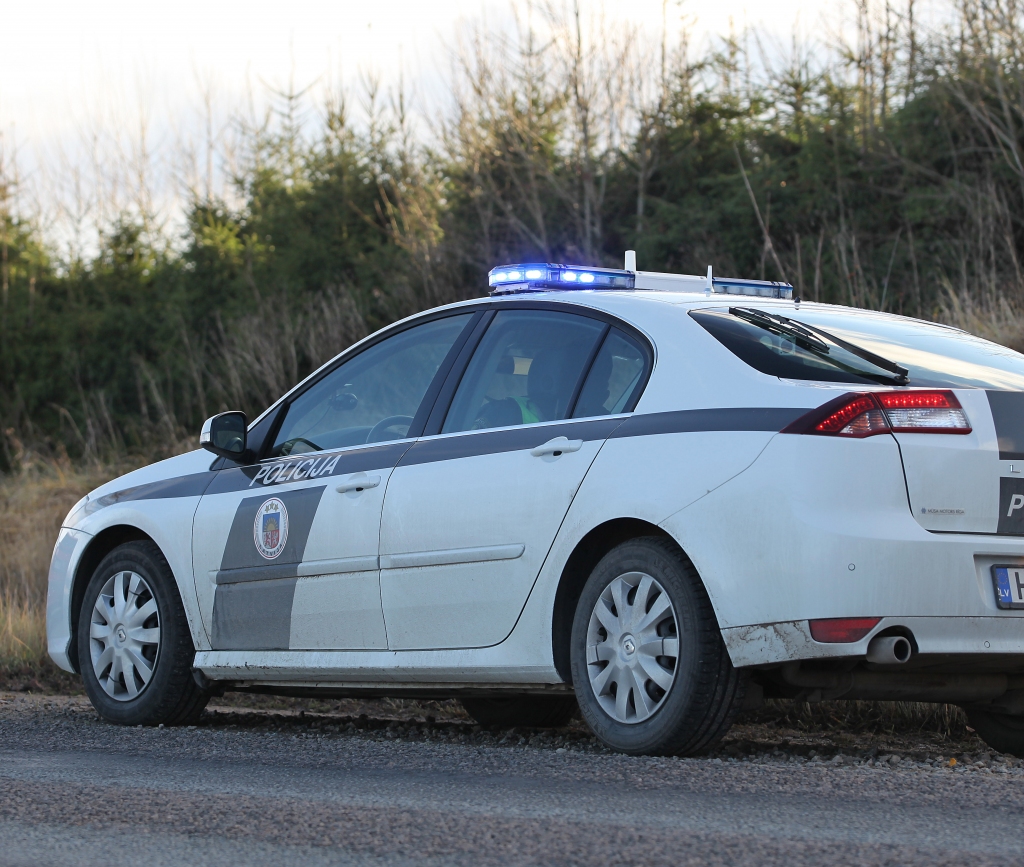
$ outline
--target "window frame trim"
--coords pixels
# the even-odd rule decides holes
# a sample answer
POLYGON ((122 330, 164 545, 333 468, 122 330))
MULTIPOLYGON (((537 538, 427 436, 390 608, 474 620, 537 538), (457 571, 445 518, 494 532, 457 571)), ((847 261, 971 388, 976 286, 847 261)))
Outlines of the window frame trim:
MULTIPOLYGON (((617 328, 637 341, 644 356, 644 369, 634 394, 620 412, 608 415, 623 416, 631 414, 645 391, 653 372, 655 353, 650 339, 634 326, 609 313, 589 307, 565 302, 528 299, 507 300, 493 300, 481 302, 480 307, 494 312, 466 344, 463 355, 452 368, 432 410, 427 425, 419 437, 431 437, 441 435, 441 430, 462 379, 473 359, 478 347, 498 311, 508 309, 558 312, 577 315, 603 322, 605 327, 584 367, 582 374, 576 385, 567 417, 559 421, 563 423, 606 417, 602 415, 576 419, 571 415, 588 378, 594 363, 612 328, 617 328)), ((446 434, 451 435, 474 433, 479 431, 459 431, 446 434)))
POLYGON ((397 441, 418 439, 422 434, 422 428, 426 422, 423 411, 426 406, 432 406, 460 352, 479 321, 481 311, 471 307, 433 311, 379 331, 350 349, 345 351, 282 397, 271 410, 276 412, 276 416, 261 446, 260 452, 254 464, 270 459, 269 453, 292 404, 309 390, 337 371, 340 367, 388 339, 430 322, 470 314, 469 319, 446 354, 430 383, 419 404, 408 434, 397 441), (421 430, 414 431, 418 425, 421 430))
MULTIPOLYGON (((339 367, 381 342, 416 326, 436 320, 471 313, 472 317, 453 346, 461 345, 459 351, 449 353, 424 396, 417 411, 417 419, 426 406, 428 397, 433 397, 424 427, 415 438, 438 435, 458 385, 494 315, 501 309, 515 309, 566 312, 601 321, 626 333, 637 341, 645 357, 645 368, 634 394, 618 415, 627 415, 633 412, 644 393, 652 375, 656 359, 656 351, 650 338, 635 326, 610 313, 580 304, 536 298, 487 298, 457 306, 430 310, 385 327, 347 348, 278 398, 249 425, 250 433, 269 421, 269 426, 250 464, 240 464, 225 458, 217 458, 211 466, 211 470, 260 464, 266 458, 291 403, 339 367), (443 382, 435 382, 449 360, 449 356, 454 356, 443 382), (481 320, 485 318, 485 327, 480 328, 481 320)), ((596 353, 590 361, 582 378, 581 391, 596 357, 596 353)), ((563 421, 577 421, 571 417, 563 421)))

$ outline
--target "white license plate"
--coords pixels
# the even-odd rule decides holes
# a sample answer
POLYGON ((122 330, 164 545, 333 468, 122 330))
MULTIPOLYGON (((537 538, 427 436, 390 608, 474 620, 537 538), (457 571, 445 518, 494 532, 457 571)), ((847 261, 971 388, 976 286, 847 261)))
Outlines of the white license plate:
POLYGON ((992 567, 992 572, 996 596, 997 606, 1002 609, 1019 609, 1024 608, 1024 566, 1001 566, 997 565, 992 567))

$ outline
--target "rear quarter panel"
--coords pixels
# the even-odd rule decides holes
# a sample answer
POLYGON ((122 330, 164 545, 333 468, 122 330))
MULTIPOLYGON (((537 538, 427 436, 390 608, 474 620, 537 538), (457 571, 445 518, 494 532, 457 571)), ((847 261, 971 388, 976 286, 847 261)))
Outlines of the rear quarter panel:
POLYGON ((990 614, 979 591, 971 545, 952 537, 936 536, 918 525, 910 511, 899 452, 893 437, 886 435, 857 440, 778 434, 747 472, 666 519, 661 525, 676 538, 690 556, 706 584, 722 628, 815 618, 865 616, 962 616, 990 614))

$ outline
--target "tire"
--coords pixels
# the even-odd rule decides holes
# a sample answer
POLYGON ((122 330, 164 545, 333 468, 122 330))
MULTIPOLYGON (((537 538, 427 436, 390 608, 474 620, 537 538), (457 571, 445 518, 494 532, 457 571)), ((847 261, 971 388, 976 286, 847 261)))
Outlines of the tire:
POLYGON ((967 712, 970 725, 985 742, 996 751, 1024 759, 1024 716, 998 713, 968 708, 967 712))
POLYGON ((192 672, 195 651, 188 622, 172 572, 158 547, 150 541, 131 541, 116 548, 101 561, 87 586, 78 625, 78 655, 85 689, 94 707, 105 720, 122 725, 178 725, 196 722, 211 695, 198 686, 192 672))
POLYGON ((481 725, 505 728, 517 727, 560 728, 568 724, 579 709, 574 696, 553 696, 515 695, 496 697, 474 697, 461 699, 461 703, 468 714, 481 725))
POLYGON ((570 658, 574 688, 582 715, 597 737, 613 749, 633 755, 690 755, 707 749, 724 736, 741 708, 749 675, 732 667, 709 597, 693 565, 673 541, 659 537, 642 537, 618 545, 597 564, 584 587, 576 609, 571 636, 570 658))

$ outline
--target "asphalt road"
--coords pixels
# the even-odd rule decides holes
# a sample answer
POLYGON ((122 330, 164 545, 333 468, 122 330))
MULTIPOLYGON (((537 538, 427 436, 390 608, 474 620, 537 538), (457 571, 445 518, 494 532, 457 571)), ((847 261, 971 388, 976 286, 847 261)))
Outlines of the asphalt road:
POLYGON ((80 700, 27 698, 0 694, 0 865, 276 865, 601 865, 605 864, 670 865, 1020 865, 1024 860, 1024 768, 932 767, 922 762, 808 761, 779 753, 748 756, 745 760, 632 758, 610 754, 581 740, 508 736, 476 739, 470 726, 357 729, 290 719, 278 724, 265 713, 221 714, 195 729, 124 729, 106 725, 80 700))

